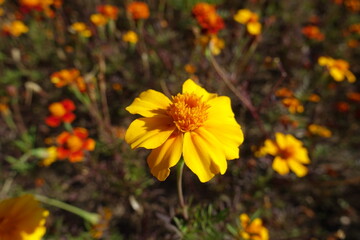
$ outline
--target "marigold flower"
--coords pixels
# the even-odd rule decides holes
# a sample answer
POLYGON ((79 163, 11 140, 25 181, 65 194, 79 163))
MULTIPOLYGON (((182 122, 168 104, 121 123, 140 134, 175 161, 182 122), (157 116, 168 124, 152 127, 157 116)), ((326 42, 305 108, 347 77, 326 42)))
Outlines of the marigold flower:
POLYGON ((15 37, 18 37, 23 34, 28 32, 29 30, 29 28, 21 21, 17 20, 7 24, 3 25, 2 30, 5 34, 11 35, 15 37))
POLYGON ((97 11, 103 15, 104 16, 113 20, 116 20, 118 17, 119 12, 119 8, 113 5, 107 4, 105 5, 103 5, 97 6, 97 11))
POLYGON ((75 113, 74 115, 72 111, 76 110, 75 109, 75 106, 72 100, 68 99, 65 99, 64 101, 52 103, 49 107, 49 112, 50 110, 51 115, 46 118, 45 121, 48 126, 55 127, 60 126, 61 122, 72 123, 75 118, 75 113))
POLYGON ((133 31, 128 31, 122 36, 122 40, 125 42, 128 42, 134 44, 136 44, 138 41, 138 35, 133 31))
POLYGON ((347 78, 348 82, 352 83, 356 81, 356 77, 355 76, 349 69, 350 67, 348 62, 344 60, 340 59, 334 59, 330 57, 326 57, 322 56, 323 57, 319 57, 318 62, 320 66, 325 66, 334 80, 339 82, 344 81, 345 78, 347 78))
POLYGON ((332 132, 327 128, 323 126, 315 124, 310 124, 308 127, 308 131, 313 135, 317 135, 326 138, 328 138, 332 136, 332 132))
POLYGON ((321 99, 319 95, 315 94, 311 94, 308 98, 307 100, 311 102, 319 102, 321 99))
POLYGON ((231 108, 230 99, 225 96, 218 96, 217 94, 209 93, 203 88, 198 85, 193 80, 189 79, 183 84, 182 93, 172 97, 171 100, 161 93, 153 90, 148 90, 140 94, 126 110, 133 114, 141 114, 143 118, 136 119, 130 125, 125 136, 125 141, 130 144, 131 148, 136 148, 143 147, 147 149, 153 149, 147 159, 151 172, 158 180, 163 181, 167 178, 170 173, 170 168, 177 164, 182 155, 186 165, 197 175, 201 182, 207 182, 217 173, 225 174, 227 167, 227 160, 235 159, 239 157, 239 146, 243 141, 243 134, 240 126, 236 121, 231 108))
POLYGON ((74 128, 72 133, 68 132, 62 132, 57 138, 57 142, 58 146, 57 151, 57 158, 62 159, 68 158, 70 162, 78 162, 83 160, 85 151, 93 151, 95 147, 95 141, 88 137, 88 132, 86 129, 78 127, 79 128, 74 128))
POLYGON ((335 106, 337 110, 337 111, 342 112, 348 112, 350 108, 349 104, 347 102, 341 101, 339 102, 337 102, 335 106))
POLYGON ((360 93, 358 92, 350 92, 346 94, 347 98, 352 101, 356 102, 360 102, 360 93))
POLYGON ((302 142, 297 139, 289 134, 285 135, 281 133, 277 132, 275 135, 275 141, 268 139, 266 140, 262 149, 262 152, 269 154, 275 157, 272 166, 273 169, 281 175, 285 175, 289 173, 289 169, 293 171, 298 177, 304 177, 308 172, 308 168, 302 164, 309 164, 310 162, 308 155, 307 149, 302 146, 302 142))
POLYGON ((48 148, 47 147, 45 154, 44 153, 44 158, 40 163, 41 166, 47 167, 49 166, 56 161, 57 157, 57 148, 56 146, 52 146, 48 148))
POLYGON ((135 1, 127 5, 127 11, 131 16, 134 20, 145 19, 149 18, 150 14, 149 8, 147 4, 145 2, 135 1))
POLYGON ((81 22, 77 22, 73 23, 70 27, 70 31, 74 33, 77 33, 84 37, 89 38, 87 37, 91 37, 92 34, 90 30, 85 23, 81 22))
POLYGON ((101 14, 92 14, 90 17, 91 22, 95 25, 98 26, 102 26, 106 24, 107 24, 108 20, 108 18, 101 14))
POLYGON ((277 89, 275 93, 276 96, 279 97, 292 97, 293 95, 293 91, 285 87, 283 87, 278 89, 277 89))
POLYGON ((76 85, 78 89, 83 93, 86 89, 86 85, 82 76, 80 76, 80 71, 76 69, 64 69, 62 70, 54 73, 50 76, 51 80, 51 82, 55 84, 56 87, 60 88, 70 84, 76 85))
POLYGON ((0 240, 41 240, 46 231, 45 223, 46 219, 49 214, 48 211, 40 207, 38 201, 36 201, 32 195, 28 194, 16 198, 12 198, 6 199, 0 202, 0 240))
POLYGON ((304 110, 304 108, 300 101, 297 98, 293 97, 288 97, 290 98, 285 98, 282 100, 282 104, 287 108, 288 108, 289 112, 293 114, 298 113, 302 113, 304 110))
POLYGON ((186 64, 184 67, 184 69, 187 73, 192 74, 194 74, 196 71, 196 67, 194 65, 190 64, 186 64))
POLYGON ((302 28, 302 33, 308 38, 313 39, 319 41, 320 41, 324 40, 325 36, 324 35, 317 26, 310 25, 302 28))
POLYGON ((255 13, 251 11, 248 9, 241 9, 237 11, 237 12, 234 16, 234 20, 242 24, 246 25, 247 31, 252 35, 258 35, 261 33, 262 27, 261 23, 259 21, 259 16, 255 13))
POLYGON ((193 7, 192 12, 200 26, 201 26, 203 30, 205 30, 207 34, 217 34, 218 31, 224 28, 224 22, 223 20, 216 12, 215 6, 212 5, 207 3, 201 3, 203 2, 199 3, 198 3, 193 7))
POLYGON ((247 214, 244 213, 239 216, 241 227, 239 234, 243 240, 268 240, 269 238, 269 233, 267 228, 263 226, 262 220, 260 218, 256 218, 252 220, 251 220, 247 214))
POLYGON ((0 103, 0 113, 4 116, 6 116, 10 114, 10 111, 8 105, 4 103, 0 103))

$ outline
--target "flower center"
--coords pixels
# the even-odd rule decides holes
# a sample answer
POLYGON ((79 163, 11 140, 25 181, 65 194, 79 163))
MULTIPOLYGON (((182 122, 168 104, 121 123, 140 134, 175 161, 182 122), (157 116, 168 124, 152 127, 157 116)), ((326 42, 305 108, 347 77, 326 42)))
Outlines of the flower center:
POLYGON ((61 117, 65 115, 66 111, 66 110, 62 104, 60 103, 53 103, 49 106, 49 110, 54 116, 59 117, 61 117))
POLYGON ((293 156, 294 152, 292 147, 286 147, 288 148, 280 149, 279 155, 282 156, 280 157, 286 160, 292 156, 293 156))
POLYGON ((69 149, 70 150, 74 152, 79 150, 81 149, 83 144, 82 140, 78 137, 73 135, 74 136, 71 136, 67 139, 66 144, 69 149))
POLYGON ((185 132, 192 131, 202 126, 207 119, 208 115, 207 109, 208 110, 210 106, 203 102, 200 97, 193 93, 189 94, 188 92, 183 94, 178 94, 172 97, 172 102, 167 109, 167 113, 172 117, 175 124, 180 131, 185 132))

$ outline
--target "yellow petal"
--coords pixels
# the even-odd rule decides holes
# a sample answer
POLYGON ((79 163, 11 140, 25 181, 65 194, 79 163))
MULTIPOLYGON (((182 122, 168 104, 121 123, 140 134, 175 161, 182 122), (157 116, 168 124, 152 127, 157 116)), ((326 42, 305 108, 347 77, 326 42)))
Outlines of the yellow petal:
POLYGON ((308 172, 308 171, 307 167, 303 165, 294 159, 289 159, 288 162, 288 164, 290 168, 298 177, 302 177, 306 175, 308 172))
POLYGON ((268 139, 266 140, 265 141, 264 146, 261 150, 273 156, 277 155, 279 150, 277 145, 272 140, 268 139))
POLYGON ((274 162, 273 160, 272 168, 281 175, 285 175, 289 173, 289 169, 287 161, 283 159, 280 157, 275 157, 274 162))
POLYGON ((140 118, 133 121, 126 132, 125 137, 125 141, 133 148, 143 147, 149 149, 153 149, 158 147, 164 143, 170 136, 175 129, 176 128, 172 121, 171 117, 152 117, 150 118, 140 118))
POLYGON ((234 16, 234 20, 242 24, 244 24, 248 22, 252 16, 252 12, 250 10, 246 9, 242 9, 238 10, 236 14, 234 16))
POLYGON ((337 68, 330 68, 329 72, 332 77, 333 77, 335 81, 343 81, 345 77, 344 72, 337 68))
POLYGON ((259 35, 261 33, 262 25, 258 22, 251 22, 247 24, 247 30, 250 34, 255 35, 259 35))
POLYGON ((165 141, 165 143, 151 152, 147 159, 148 164, 151 170, 151 172, 159 181, 163 181, 167 178, 170 173, 170 168, 174 166, 178 162, 180 158, 182 153, 182 149, 183 135, 182 133, 172 136, 165 141))
POLYGON ((333 62, 332 61, 329 57, 328 57, 322 56, 318 58, 318 61, 319 65, 324 66, 328 65, 333 62))
POLYGON ((185 81, 182 87, 182 93, 194 93, 199 96, 202 96, 202 100, 204 101, 208 101, 210 99, 217 97, 217 94, 209 93, 203 88, 196 84, 192 79, 189 79, 185 81))
POLYGON ((220 172, 223 174, 226 170, 227 166, 225 155, 220 148, 216 147, 217 140, 210 134, 203 129, 199 128, 194 132, 187 132, 184 134, 183 153, 185 163, 199 178, 201 182, 206 182, 210 180, 216 174, 220 172))
POLYGON ((127 107, 126 110, 130 112, 132 114, 139 114, 145 117, 151 117, 155 116, 159 114, 166 114, 165 111, 171 102, 168 97, 167 97, 163 94, 157 91, 153 90, 150 89, 141 93, 140 96, 135 99, 132 104, 127 107))
POLYGON ((275 135, 276 143, 279 147, 281 149, 285 149, 287 147, 287 143, 285 135, 283 133, 277 132, 275 135))
POLYGON ((309 160, 307 149, 302 147, 303 148, 297 149, 296 150, 294 158, 301 163, 305 164, 309 164, 310 162, 310 158, 309 160))
POLYGON ((356 77, 355 76, 352 72, 348 71, 345 72, 346 77, 348 80, 348 82, 352 83, 356 81, 356 77))

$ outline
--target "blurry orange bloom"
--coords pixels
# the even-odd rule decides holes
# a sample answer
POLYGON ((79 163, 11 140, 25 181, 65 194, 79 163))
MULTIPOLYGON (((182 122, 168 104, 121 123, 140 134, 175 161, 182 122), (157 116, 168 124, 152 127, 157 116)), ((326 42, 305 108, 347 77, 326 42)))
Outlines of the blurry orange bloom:
POLYGON ((29 29, 28 28, 22 21, 17 20, 8 24, 4 24, 2 27, 2 31, 6 34, 11 35, 15 37, 18 37, 23 34, 28 32, 29 29))
POLYGON ((239 234, 243 240, 269 240, 269 233, 267 228, 263 226, 262 220, 260 218, 256 218, 252 220, 250 219, 248 215, 243 213, 239 216, 241 227, 239 234))
POLYGON ((355 23, 357 24, 353 24, 349 26, 349 31, 353 33, 357 33, 360 34, 360 23, 355 23))
POLYGON ((4 103, 0 103, 0 113, 5 116, 10 114, 10 111, 8 105, 4 103))
POLYGON ((109 223, 112 217, 112 213, 110 209, 108 208, 102 208, 99 213, 100 214, 100 218, 98 222, 99 223, 94 224, 91 229, 90 232, 91 236, 96 239, 99 239, 103 237, 105 231, 108 230, 109 226, 109 223))
POLYGON ((351 92, 347 93, 347 98, 352 101, 356 102, 360 102, 360 93, 358 92, 351 92))
POLYGON ((321 99, 319 95, 315 94, 311 94, 308 98, 308 101, 313 102, 319 102, 321 99))
POLYGON ((198 3, 193 7, 192 12, 195 17, 197 21, 204 31, 208 34, 217 34, 218 31, 224 28, 224 22, 223 20, 216 12, 215 6, 207 3, 203 3, 201 2, 199 3, 198 3))
POLYGON ((323 126, 315 124, 310 124, 308 127, 308 131, 313 135, 317 135, 326 138, 328 138, 332 136, 332 132, 327 128, 323 126))
POLYGON ((269 154, 275 157, 272 166, 273 169, 281 175, 285 175, 289 173, 289 169, 293 171, 298 177, 302 177, 306 175, 308 171, 307 167, 302 164, 309 164, 310 162, 308 155, 307 149, 302 146, 302 142, 297 139, 289 134, 285 135, 281 133, 277 132, 275 135, 275 140, 267 139, 264 144, 264 147, 262 147, 261 152, 265 154, 269 154))
POLYGON ((194 65, 190 64, 186 64, 184 67, 184 69, 187 73, 192 74, 194 74, 196 71, 196 67, 194 65))
POLYGON ((45 121, 48 126, 55 127, 59 126, 61 122, 71 123, 75 118, 75 114, 71 111, 75 111, 75 106, 73 102, 69 99, 65 99, 64 101, 52 103, 49 107, 49 110, 51 114, 51 115, 46 118, 45 121))
POLYGON ((98 26, 102 26, 106 24, 107 24, 108 20, 108 18, 101 14, 92 14, 90 17, 91 22, 95 25, 98 26))
POLYGON ((338 111, 341 112, 348 112, 350 108, 349 104, 347 102, 341 101, 339 102, 337 102, 335 106, 338 111))
POLYGON ((82 93, 86 90, 86 85, 82 76, 80 76, 80 71, 76 69, 63 69, 63 70, 53 73, 50 78, 51 78, 51 82, 55 84, 56 87, 60 88, 66 86, 70 84, 74 84, 82 93))
POLYGON ((122 40, 125 42, 128 42, 134 44, 136 44, 138 41, 138 35, 133 31, 128 31, 122 36, 122 40))
POLYGON ((20 0, 20 10, 22 13, 26 13, 33 10, 36 11, 42 11, 49 17, 54 17, 55 13, 51 8, 51 6, 55 6, 53 7, 57 8, 61 7, 62 3, 62 0, 20 0))
POLYGON ((95 141, 88 137, 88 132, 86 129, 78 127, 79 128, 74 128, 72 133, 68 132, 62 132, 57 138, 57 145, 58 143, 57 152, 57 158, 62 159, 68 158, 70 162, 78 162, 83 160, 85 151, 93 151, 95 147, 95 141))
POLYGON ((118 17, 119 12, 119 8, 113 5, 105 4, 107 5, 103 5, 97 6, 97 11, 103 15, 104 16, 113 20, 116 20, 118 17))
POLYGON ((283 87, 278 89, 277 89, 275 93, 276 96, 279 97, 292 97, 293 95, 293 91, 285 87, 283 87))
POLYGON ((125 136, 125 140, 133 149, 141 147, 152 150, 147 159, 151 172, 158 180, 163 181, 169 176, 171 167, 175 166, 179 162, 182 155, 186 165, 196 174, 201 182, 206 182, 213 178, 216 174, 224 174, 227 169, 227 160, 235 159, 239 157, 239 147, 243 140, 243 134, 240 125, 236 122, 229 97, 223 96, 218 96, 217 94, 209 93, 203 88, 198 85, 192 80, 188 78, 183 85, 183 91, 170 99, 163 94, 153 90, 148 90, 140 94, 126 110, 133 114, 139 114, 144 116, 133 121, 130 125, 125 136))
POLYGON ((320 32, 320 29, 316 26, 310 25, 302 28, 302 33, 308 38, 313 39, 319 41, 321 41, 325 39, 324 34, 320 32))
POLYGON ((348 39, 347 45, 351 48, 356 48, 360 46, 360 41, 356 39, 350 39, 349 41, 348 39))
POLYGON ((319 65, 324 66, 325 66, 334 80, 340 82, 340 81, 344 81, 345 78, 347 78, 348 82, 352 83, 356 81, 356 78, 353 73, 349 70, 349 64, 347 61, 340 59, 334 59, 330 57, 321 56, 318 60, 319 65))
POLYGON ((349 9, 354 12, 359 12, 360 10, 360 1, 358 0, 345 0, 345 6, 349 9))
POLYGON ((41 207, 38 201, 30 194, 26 194, 19 197, 14 198, 10 198, 0 201, 0 240, 41 240, 44 235, 46 231, 45 222, 46 224, 46 219, 49 214, 49 212, 41 207))
POLYGON ((127 5, 127 11, 131 16, 134 20, 145 19, 149 18, 150 14, 149 8, 147 4, 145 2, 135 1, 127 5))
POLYGON ((288 108, 289 112, 293 114, 296 113, 302 113, 304 110, 304 108, 300 101, 297 98, 293 97, 288 97, 290 98, 285 98, 282 100, 282 104, 287 108, 288 108))
POLYGON ((0 0, 0 5, 2 5, 5 1, 6 0, 0 0))
POLYGON ((258 35, 261 33, 262 27, 261 23, 259 21, 259 17, 257 14, 253 12, 248 9, 241 9, 237 11, 237 12, 234 16, 234 20, 242 24, 246 25, 247 29, 248 32, 252 35, 258 35))
POLYGON ((81 35, 82 36, 87 38, 91 36, 92 34, 90 30, 86 25, 85 23, 81 22, 77 22, 73 23, 70 27, 71 28, 69 28, 72 33, 77 33, 81 35))

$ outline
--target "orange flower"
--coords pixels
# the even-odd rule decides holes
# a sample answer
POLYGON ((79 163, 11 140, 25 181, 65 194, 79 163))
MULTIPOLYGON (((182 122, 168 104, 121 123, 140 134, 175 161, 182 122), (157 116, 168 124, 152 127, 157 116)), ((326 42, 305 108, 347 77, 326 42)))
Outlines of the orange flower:
POLYGON ((294 97, 290 97, 282 100, 283 105, 287 108, 288 108, 289 112, 293 114, 296 113, 302 113, 304 110, 304 108, 300 101, 296 98, 294 97))
POLYGON ((102 14, 96 13, 98 14, 92 14, 90 17, 91 22, 97 26, 103 26, 103 25, 107 24, 108 20, 108 18, 102 14))
POLYGON ((315 94, 311 94, 308 98, 307 100, 311 102, 319 102, 321 99, 319 95, 315 94))
POLYGON ((76 86, 82 92, 86 91, 86 85, 84 81, 83 77, 80 76, 80 71, 76 69, 63 69, 63 70, 53 73, 50 78, 51 78, 51 82, 55 84, 55 86, 59 88, 72 84, 76 86))
POLYGON ((23 34, 28 32, 29 29, 28 28, 22 21, 17 20, 7 24, 3 25, 2 27, 2 31, 7 35, 11 35, 15 37, 18 37, 23 34))
POLYGON ((350 67, 348 62, 344 60, 340 59, 334 59, 330 57, 321 56, 318 60, 318 64, 321 66, 325 66, 334 80, 339 82, 344 81, 345 77, 348 81, 348 82, 352 83, 356 81, 356 77, 355 76, 349 69, 350 67))
POLYGON ((285 87, 283 87, 279 89, 275 92, 275 95, 278 97, 292 97, 293 95, 293 91, 285 87))
POLYGON ((103 15, 104 16, 113 20, 116 20, 118 17, 119 12, 119 8, 113 5, 105 4, 107 5, 101 5, 97 7, 97 11, 103 15))
POLYGON ((310 124, 308 127, 308 129, 309 133, 313 135, 317 135, 321 137, 328 138, 332 136, 332 132, 327 128, 323 126, 315 124, 310 124))
POLYGON ((127 11, 131 16, 134 20, 145 19, 149 18, 150 13, 148 5, 146 3, 137 1, 134 1, 127 5, 127 11))
POLYGON ((321 41, 325 39, 324 34, 320 32, 320 29, 316 26, 309 25, 302 28, 302 33, 308 38, 313 39, 319 41, 321 41))
POLYGON ((91 31, 85 23, 81 22, 76 22, 72 24, 69 29, 71 33, 76 33, 86 38, 91 37, 92 33, 91 31))
POLYGON ((85 151, 93 151, 95 147, 95 141, 88 137, 88 132, 86 129, 78 127, 79 128, 74 128, 73 133, 66 132, 62 132, 57 138, 58 147, 57 150, 57 155, 59 159, 63 159, 68 158, 70 162, 78 162, 83 160, 85 151))
POLYGON ((203 2, 199 3, 198 3, 193 7, 192 12, 197 21, 204 31, 208 34, 215 34, 220 30, 224 28, 224 22, 223 20, 216 12, 215 6, 212 5, 207 3, 201 3, 203 2))
POLYGON ((360 93, 358 92, 351 92, 347 93, 347 98, 352 101, 356 102, 360 102, 360 93))
POLYGON ((269 240, 269 233, 267 228, 263 226, 262 220, 259 218, 250 219, 250 218, 247 214, 243 213, 239 217, 241 225, 241 230, 239 231, 239 235, 245 240, 269 240))
POLYGON ((64 101, 52 103, 49 107, 49 111, 51 112, 51 115, 46 118, 45 121, 48 126, 55 127, 59 126, 61 122, 65 122, 70 123, 75 119, 75 115, 71 111, 75 110, 75 106, 73 102, 69 99, 62 100, 64 101))

